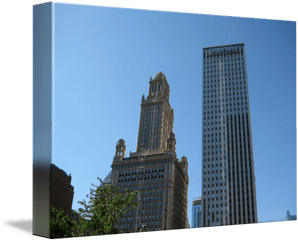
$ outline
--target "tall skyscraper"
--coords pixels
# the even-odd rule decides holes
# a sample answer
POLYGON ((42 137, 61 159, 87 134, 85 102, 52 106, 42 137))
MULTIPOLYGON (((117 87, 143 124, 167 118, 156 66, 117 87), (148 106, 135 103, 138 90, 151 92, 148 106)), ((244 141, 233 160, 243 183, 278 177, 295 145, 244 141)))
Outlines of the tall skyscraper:
POLYGON ((125 157, 126 148, 124 139, 117 141, 115 153, 112 165, 112 182, 120 188, 120 192, 124 192, 126 188, 138 191, 137 201, 139 202, 139 206, 135 211, 131 211, 122 217, 117 224, 119 229, 123 229, 127 232, 132 232, 136 231, 145 225, 149 231, 156 230, 179 229, 187 227, 187 206, 188 176, 188 164, 187 159, 184 155, 179 162, 176 156, 176 139, 173 130, 173 109, 171 109, 169 101, 169 95, 170 89, 164 74, 159 71, 152 80, 150 76, 148 93, 147 97, 142 96, 137 145, 136 153, 130 152, 129 157, 125 157))
POLYGON ((201 214, 202 210, 201 201, 201 197, 197 198, 194 198, 192 202, 192 228, 195 228, 202 227, 201 214))
POLYGON ((249 99, 247 77, 245 50, 244 44, 236 44, 232 45, 228 45, 209 47, 203 48, 203 77, 202 85, 203 96, 202 147, 202 218, 203 226, 227 225, 253 223, 257 223, 257 213, 255 180, 250 117, 249 99))

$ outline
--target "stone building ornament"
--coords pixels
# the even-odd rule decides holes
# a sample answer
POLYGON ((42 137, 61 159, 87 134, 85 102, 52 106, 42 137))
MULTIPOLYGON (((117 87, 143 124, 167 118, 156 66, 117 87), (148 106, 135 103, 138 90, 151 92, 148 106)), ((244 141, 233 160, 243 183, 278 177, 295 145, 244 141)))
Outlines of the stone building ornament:
MULTIPOLYGON (((122 192, 127 188, 133 188, 137 189, 141 192, 145 192, 150 188, 157 189, 164 188, 173 189, 168 196, 168 200, 165 201, 165 207, 160 214, 162 217, 157 227, 150 226, 149 230, 156 230, 179 229, 184 228, 187 224, 187 191, 189 182, 187 168, 187 158, 184 156, 179 160, 176 155, 176 138, 173 132, 173 110, 170 105, 169 100, 170 87, 163 72, 158 72, 153 78, 151 77, 148 85, 148 95, 142 95, 142 99, 139 122, 139 127, 136 152, 129 152, 129 158, 125 158, 125 143, 123 139, 119 139, 116 145, 116 150, 112 167, 112 175, 115 179, 115 183, 119 186, 122 192), (144 166, 157 165, 151 168, 157 169, 162 174, 154 175, 153 171, 144 177, 140 172, 142 168, 146 171, 152 167, 143 167, 144 166), (125 166, 125 178, 122 171, 117 171, 121 166, 125 166), (163 172, 164 167, 171 170, 163 172), (138 178, 136 178, 136 168, 138 173, 138 178), (171 211, 174 207, 175 211, 171 211), (176 192, 179 194, 172 194, 176 192)), ((136 226, 128 229, 130 231, 136 230, 140 226, 136 226)), ((146 227, 145 223, 142 219, 142 229, 146 227)), ((142 213, 142 216, 150 216, 150 214, 142 213)), ((133 224, 138 224, 139 222, 135 220, 133 224)))

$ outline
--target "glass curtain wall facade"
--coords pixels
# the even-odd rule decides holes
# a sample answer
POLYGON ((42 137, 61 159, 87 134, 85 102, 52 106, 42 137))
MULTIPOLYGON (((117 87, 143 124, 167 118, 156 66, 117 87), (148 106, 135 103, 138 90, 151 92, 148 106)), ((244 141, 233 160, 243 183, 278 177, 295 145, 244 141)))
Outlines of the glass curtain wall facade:
POLYGON ((194 198, 192 202, 192 228, 195 228, 202 227, 201 216, 201 209, 202 211, 201 202, 201 198, 194 198))
POLYGON ((285 220, 288 221, 293 220, 297 220, 297 216, 295 215, 290 215, 290 211, 287 211, 286 217, 285 220))
POLYGON ((203 65, 202 88, 203 94, 202 109, 203 113, 202 130, 202 226, 231 225, 236 224, 257 223, 257 217, 256 194, 253 156, 249 102, 245 50, 244 44, 235 44, 203 48, 203 65))

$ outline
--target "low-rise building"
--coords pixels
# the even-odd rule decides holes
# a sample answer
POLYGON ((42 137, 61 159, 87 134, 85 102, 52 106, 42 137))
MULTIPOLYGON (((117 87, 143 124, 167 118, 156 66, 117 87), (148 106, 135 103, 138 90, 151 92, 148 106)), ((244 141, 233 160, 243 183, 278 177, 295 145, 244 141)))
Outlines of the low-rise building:
POLYGON ((55 165, 51 163, 50 184, 50 204, 51 208, 53 205, 57 210, 61 207, 64 211, 64 213, 69 215, 70 216, 71 216, 71 212, 74 193, 74 188, 71 184, 71 174, 67 175, 66 172, 59 168, 55 165))

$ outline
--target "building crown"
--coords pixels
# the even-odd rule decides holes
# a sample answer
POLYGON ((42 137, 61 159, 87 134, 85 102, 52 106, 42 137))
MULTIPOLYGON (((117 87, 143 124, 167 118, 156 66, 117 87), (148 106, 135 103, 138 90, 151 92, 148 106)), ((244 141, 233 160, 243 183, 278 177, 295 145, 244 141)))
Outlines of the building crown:
POLYGON ((125 141, 123 139, 119 139, 116 145, 117 147, 124 146, 125 146, 125 141))
POLYGON ((157 80, 162 81, 166 81, 166 78, 164 74, 160 71, 161 72, 156 73, 155 77, 154 75, 153 81, 159 81, 157 80))

